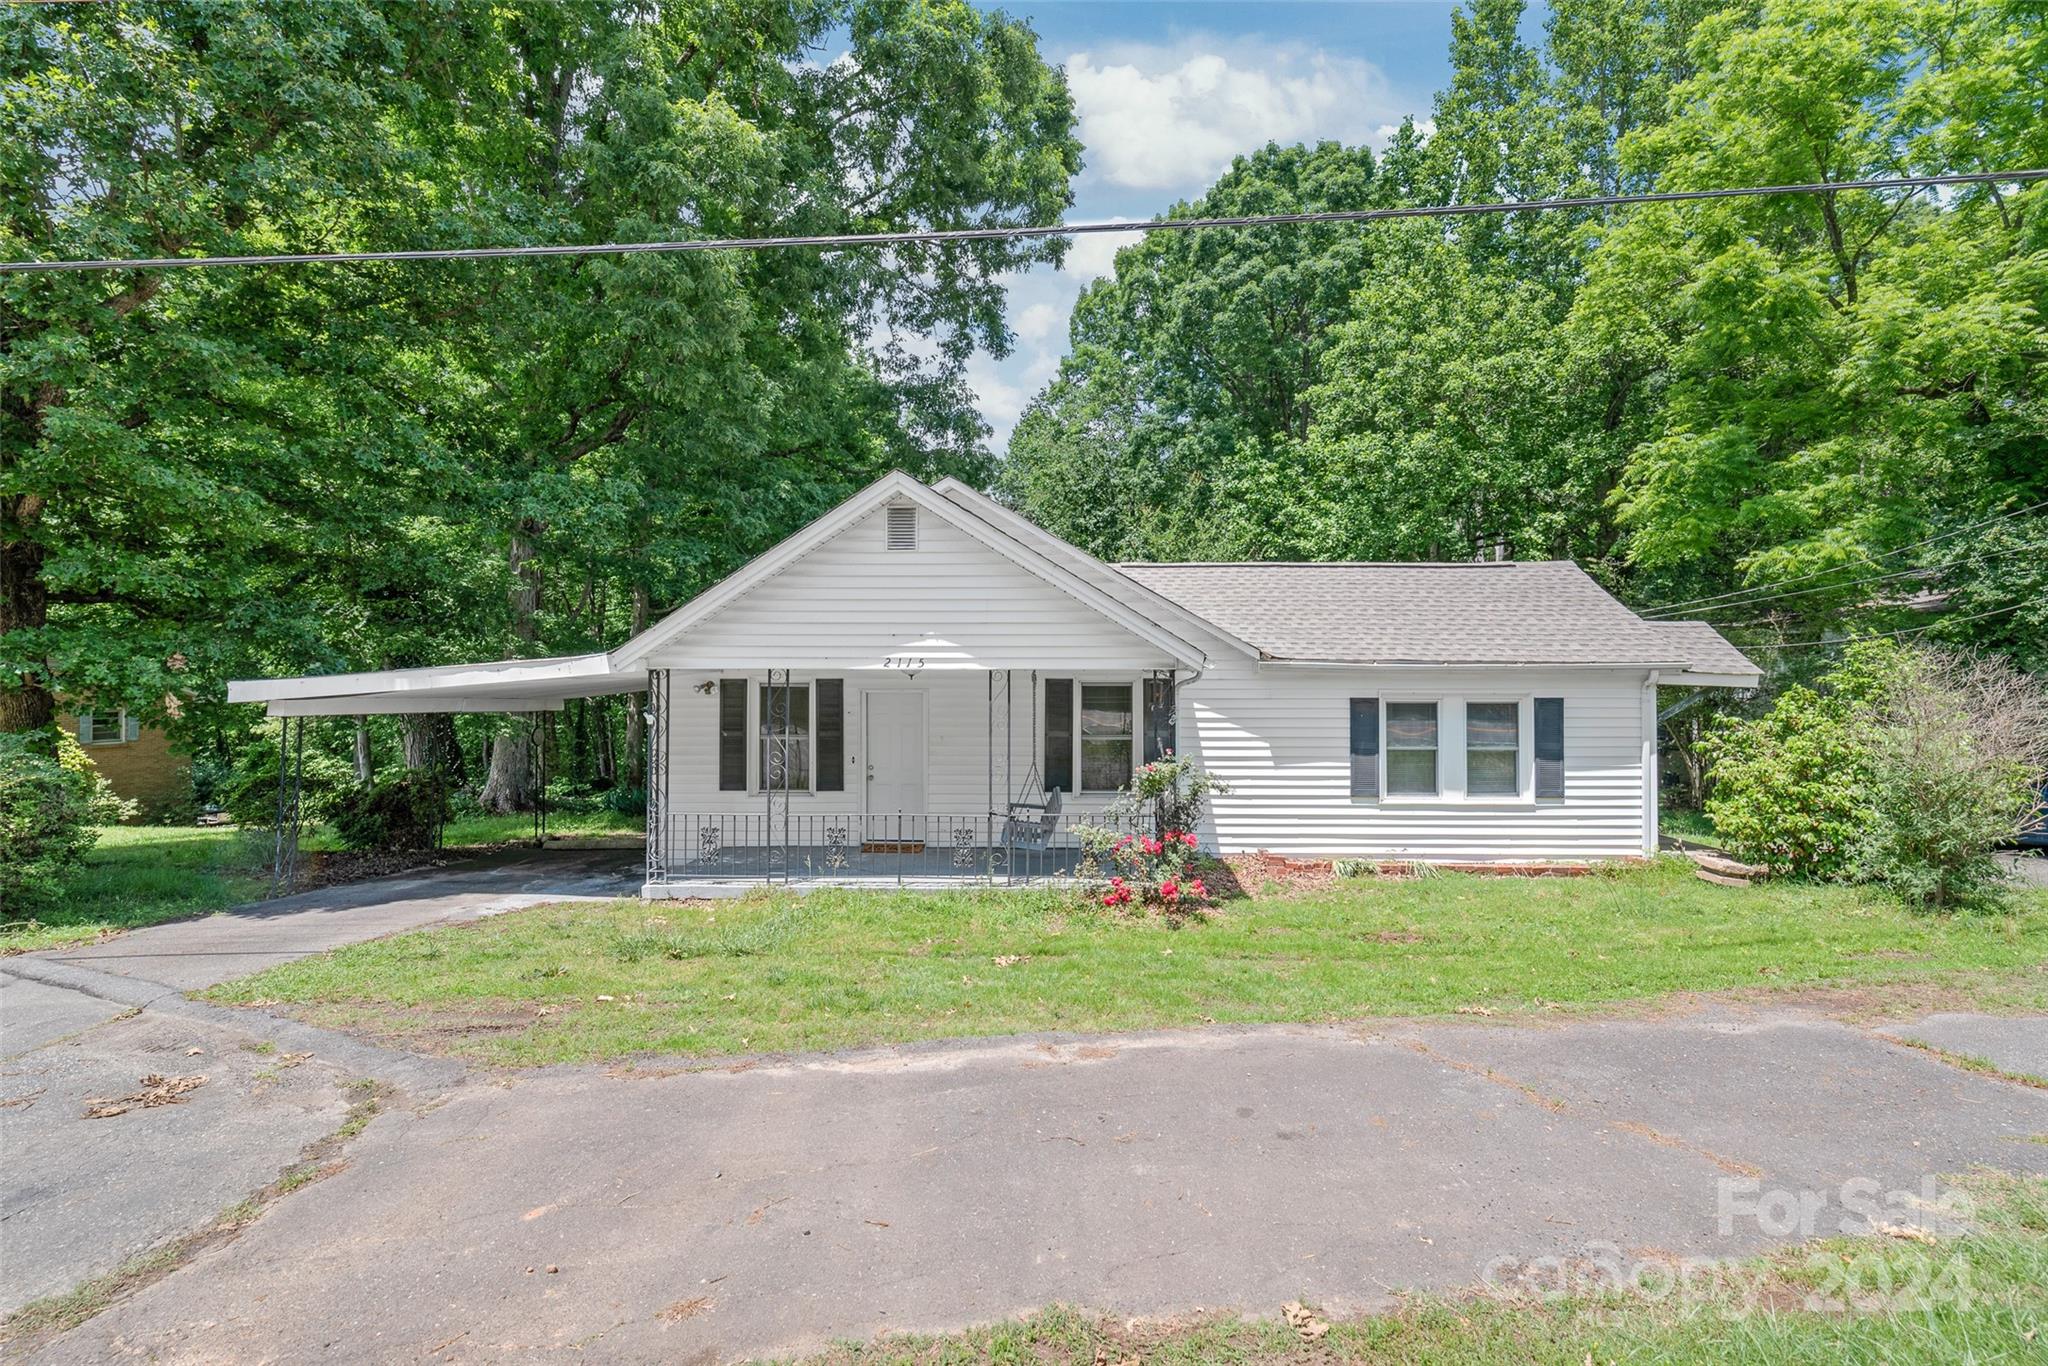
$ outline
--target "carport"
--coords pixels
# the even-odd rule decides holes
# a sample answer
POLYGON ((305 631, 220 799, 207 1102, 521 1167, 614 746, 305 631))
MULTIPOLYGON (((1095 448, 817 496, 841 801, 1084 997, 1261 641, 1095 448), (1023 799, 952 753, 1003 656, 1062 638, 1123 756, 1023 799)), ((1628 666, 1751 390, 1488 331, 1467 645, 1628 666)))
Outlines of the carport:
MULTIPOLYGON (((275 846, 270 896, 288 895, 294 888, 301 828, 305 724, 311 718, 383 715, 500 714, 529 717, 536 727, 547 714, 561 712, 569 700, 645 691, 649 682, 646 668, 616 668, 607 653, 355 673, 231 681, 228 686, 228 701, 264 704, 268 716, 281 720, 275 846)), ((546 745, 536 745, 539 793, 534 813, 535 844, 546 841, 546 745)))

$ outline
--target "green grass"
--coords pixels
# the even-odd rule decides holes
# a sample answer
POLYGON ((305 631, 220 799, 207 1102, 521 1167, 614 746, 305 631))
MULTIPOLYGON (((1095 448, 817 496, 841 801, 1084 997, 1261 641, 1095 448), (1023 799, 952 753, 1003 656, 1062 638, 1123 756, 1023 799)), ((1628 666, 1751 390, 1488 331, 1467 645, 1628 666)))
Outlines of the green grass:
POLYGON ((2026 1363, 2048 1357, 2048 1182, 1987 1172, 1964 1180, 1977 1199, 1976 1228, 1932 1246, 1880 1236, 1823 1241, 1734 1265, 1719 1277, 1696 1276, 1695 1291, 1589 1294, 1572 1297, 1416 1297, 1390 1313, 1333 1322, 1319 1342, 1307 1345, 1283 1321, 1220 1316, 1154 1323, 1123 1321, 1059 1307, 1016 1321, 949 1336, 884 1338, 869 1344, 846 1344, 808 1360, 819 1366, 927 1366, 988 1362, 1075 1366, 1141 1361, 1151 1366, 1185 1363, 1347 1362, 1463 1366, 1468 1363, 1654 1363, 1676 1365, 1819 1363, 1865 1366, 1897 1362, 2026 1363), (1822 1308, 1847 1290, 1871 1296, 1857 1313, 1822 1308))
POLYGON ((230 828, 119 826, 105 828, 59 904, 37 909, 33 918, 0 924, 0 953, 17 952, 94 939, 113 932, 221 909, 262 895, 267 885, 270 850, 267 836, 244 835, 230 828))
POLYGON ((766 894, 719 903, 553 905, 362 944, 296 962, 211 991, 216 1001, 298 1003, 312 1019, 508 1065, 597 1060, 645 1053, 709 1056, 1032 1031, 1104 1031, 1225 1021, 1306 1021, 1485 1010, 1597 1006, 1684 991, 1919 983, 1944 999, 2015 1008, 2048 1008, 2048 892, 2016 896, 2008 913, 1939 917, 1908 912, 1872 892, 1784 883, 1734 890, 1697 881, 1680 860, 1574 879, 1506 879, 1447 874, 1409 882, 1351 879, 1314 892, 1232 902, 1205 920, 1181 925, 1120 918, 1051 892, 766 894))
POLYGON ((1660 812, 1659 821, 1659 834, 1704 843, 1711 843, 1719 839, 1713 824, 1704 811, 1667 809, 1660 812))

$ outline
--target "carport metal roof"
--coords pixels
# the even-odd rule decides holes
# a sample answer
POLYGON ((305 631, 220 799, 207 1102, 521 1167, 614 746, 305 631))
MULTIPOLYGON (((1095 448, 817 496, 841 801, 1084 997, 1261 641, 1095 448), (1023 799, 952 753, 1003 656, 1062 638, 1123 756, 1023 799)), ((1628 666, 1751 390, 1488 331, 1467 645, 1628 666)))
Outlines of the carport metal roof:
POLYGON ((615 669, 607 652, 589 654, 358 673, 231 681, 228 686, 229 702, 261 702, 272 717, 339 716, 421 713, 529 713, 561 710, 568 699, 638 691, 648 686, 645 668, 615 669))

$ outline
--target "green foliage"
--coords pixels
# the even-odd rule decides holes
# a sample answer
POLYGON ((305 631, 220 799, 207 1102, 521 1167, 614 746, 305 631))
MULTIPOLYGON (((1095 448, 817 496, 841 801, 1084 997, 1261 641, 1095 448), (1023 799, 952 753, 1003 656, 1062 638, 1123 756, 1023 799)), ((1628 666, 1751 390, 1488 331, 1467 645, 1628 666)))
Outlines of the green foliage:
MULTIPOLYGON (((276 726, 271 724, 257 740, 240 750, 230 771, 217 783, 214 799, 235 822, 245 827, 270 827, 276 823, 279 794, 279 749, 276 726)), ((311 821, 324 819, 336 799, 354 786, 354 776, 345 760, 311 740, 293 765, 298 775, 302 818, 311 821)))
POLYGON ((411 773, 379 783, 357 786, 335 795, 327 805, 327 819, 345 848, 413 851, 433 848, 438 835, 450 816, 445 786, 439 778, 425 773, 411 773))
MULTIPOLYGON (((985 478, 984 432, 961 376, 974 351, 1003 352, 1005 277, 1063 252, 1058 240, 987 241, 885 252, 704 254, 302 270, 12 276, 0 283, 0 444, 10 453, 0 483, 0 730, 41 721, 57 692, 173 718, 181 737, 230 755, 256 738, 217 701, 223 677, 275 671, 336 671, 609 646, 889 468, 985 478)), ((1057 220, 1080 162, 1070 95, 1024 23, 958 0, 817 0, 749 7, 695 0, 651 6, 584 0, 534 5, 132 3, 12 7, 0 16, 0 248, 8 258, 416 247, 989 226, 1057 220)), ((493 804, 530 799, 528 738, 494 747, 493 804)))
POLYGON ((14 919, 56 899, 98 836, 92 825, 94 795, 90 771, 80 772, 57 757, 53 731, 27 734, 0 734, 0 918, 14 919))
POLYGON ((1941 908, 1993 888, 2000 874, 1990 850, 2015 834, 2035 807, 2035 788, 2048 768, 2048 692, 2003 662, 1874 641, 1852 646, 1843 663, 1815 688, 1793 685, 1762 717, 1724 720, 1704 743, 1715 783, 1706 807, 1718 837, 1743 857, 1798 875, 1884 884, 1912 902, 1941 908))

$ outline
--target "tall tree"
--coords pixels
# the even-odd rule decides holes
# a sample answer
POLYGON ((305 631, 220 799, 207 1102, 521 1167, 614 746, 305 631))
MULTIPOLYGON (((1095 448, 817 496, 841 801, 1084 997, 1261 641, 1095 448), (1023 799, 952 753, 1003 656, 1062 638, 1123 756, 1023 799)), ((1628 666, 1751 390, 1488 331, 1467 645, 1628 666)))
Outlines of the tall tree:
MULTIPOLYGON (((1787 617, 1805 632, 1904 598, 1884 574, 1914 568, 1930 535, 1937 560, 1954 548, 1945 531, 2048 499, 2048 413, 2041 387, 2048 277, 2042 269, 2042 188, 2012 194, 1991 187, 1952 194, 1850 191, 1636 211, 1604 237, 1571 320, 1578 346, 1639 379, 1654 415, 1645 441, 1632 452, 1618 503, 1632 561, 1671 597, 1800 580, 1799 594, 1734 600, 1714 610, 1726 622, 1787 617)), ((1623 165, 1667 188, 1844 180, 1960 168, 2038 164, 2044 152, 2038 76, 2042 15, 2037 6, 1957 6, 1937 1, 1766 0, 1757 10, 1720 13, 1700 23, 1693 43, 1698 72, 1675 89, 1673 119, 1621 142, 1623 165)), ((2048 523, 2035 518, 2028 544, 2048 545, 2048 523)))

